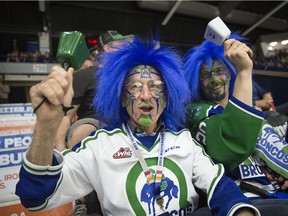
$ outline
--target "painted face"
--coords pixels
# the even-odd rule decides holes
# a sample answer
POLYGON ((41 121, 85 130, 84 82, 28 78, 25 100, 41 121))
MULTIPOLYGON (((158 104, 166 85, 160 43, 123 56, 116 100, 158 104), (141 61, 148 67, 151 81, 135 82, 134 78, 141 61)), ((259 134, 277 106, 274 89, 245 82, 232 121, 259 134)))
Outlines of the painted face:
POLYGON ((221 63, 221 62, 216 60, 216 62, 215 60, 209 69, 206 64, 202 64, 200 71, 199 77, 203 93, 206 99, 218 102, 228 98, 229 85, 230 83, 231 75, 226 66, 221 63))
POLYGON ((157 126, 157 121, 162 113, 166 105, 166 91, 164 83, 159 72, 150 66, 144 65, 139 65, 132 69, 129 73, 125 81, 125 92, 122 101, 122 105, 125 106, 128 113, 130 117, 131 122, 142 128, 145 127, 154 128, 153 131, 157 126))

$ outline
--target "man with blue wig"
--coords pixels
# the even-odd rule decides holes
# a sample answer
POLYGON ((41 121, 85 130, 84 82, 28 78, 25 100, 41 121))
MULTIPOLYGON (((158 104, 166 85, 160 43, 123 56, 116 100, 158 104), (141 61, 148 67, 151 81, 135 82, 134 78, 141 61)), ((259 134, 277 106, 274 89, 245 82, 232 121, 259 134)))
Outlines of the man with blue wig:
POLYGON ((72 75, 73 69, 69 68, 68 73, 56 65, 52 70, 47 79, 31 88, 31 99, 33 107, 37 107, 44 97, 48 99, 36 110, 37 120, 33 136, 33 140, 24 158, 24 163, 20 172, 20 180, 17 185, 16 193, 20 198, 23 205, 30 210, 35 211, 52 208, 70 202, 95 190, 99 198, 103 215, 188 215, 196 209, 198 204, 198 195, 195 191, 194 185, 208 194, 208 204, 213 213, 220 216, 227 215, 260 215, 258 209, 252 206, 233 181, 224 175, 224 167, 220 164, 214 164, 199 145, 193 140, 189 131, 182 126, 185 120, 185 109, 184 104, 189 97, 189 90, 183 75, 181 60, 177 53, 173 49, 159 45, 158 41, 142 42, 139 38, 135 37, 133 42, 129 42, 115 52, 105 53, 101 56, 101 61, 105 62, 97 74, 98 83, 96 95, 93 102, 102 121, 107 125, 107 129, 99 129, 83 140, 80 147, 76 151, 66 150, 60 153, 54 149, 54 137, 63 115, 62 107, 69 105, 72 96, 71 91, 72 75))
POLYGON ((283 193, 288 187, 288 182, 284 180, 288 175, 287 169, 288 161, 287 151, 283 150, 287 148, 287 144, 273 129, 269 124, 263 120, 264 114, 252 107, 252 52, 249 47, 240 41, 246 39, 237 34, 233 34, 231 39, 226 41, 223 46, 218 46, 209 41, 205 41, 200 45, 190 49, 184 57, 184 66, 185 76, 188 81, 192 99, 190 104, 186 105, 186 114, 188 127, 195 139, 203 146, 214 161, 222 163, 228 172, 228 175, 238 183, 244 191, 246 196, 250 198, 259 209, 261 213, 269 215, 283 215, 287 214, 288 194, 283 193), (274 201, 270 199, 264 200, 260 198, 273 198, 281 198, 274 201), (269 151, 274 148, 273 152, 269 151))

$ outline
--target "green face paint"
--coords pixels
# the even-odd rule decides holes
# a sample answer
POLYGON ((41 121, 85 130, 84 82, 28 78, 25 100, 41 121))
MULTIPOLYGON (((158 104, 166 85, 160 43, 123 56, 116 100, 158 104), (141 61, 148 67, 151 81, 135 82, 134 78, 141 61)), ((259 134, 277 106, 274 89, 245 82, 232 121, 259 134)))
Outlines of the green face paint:
POLYGON ((165 106, 166 99, 164 95, 160 96, 160 104, 161 108, 164 108, 165 106))
POLYGON ((142 115, 139 120, 139 123, 144 126, 148 126, 152 123, 151 119, 149 115, 142 115))
POLYGON ((213 71, 211 74, 212 81, 213 83, 217 82, 216 76, 215 75, 213 71))
POLYGON ((150 105, 152 103, 149 101, 143 101, 142 104, 146 105, 150 105))
POLYGON ((227 85, 228 87, 230 83, 229 79, 227 79, 224 81, 212 82, 206 86, 203 86, 202 89, 204 94, 207 99, 210 99, 214 101, 222 101, 225 97, 227 93, 225 88, 227 85), (219 90, 220 91, 212 91, 212 89, 215 89, 220 86, 224 86, 224 92, 221 87, 219 90))
POLYGON ((206 99, 214 101, 221 101, 226 97, 228 89, 227 86, 229 87, 230 83, 230 73, 228 69, 226 68, 224 64, 217 60, 214 60, 212 65, 208 68, 207 65, 203 63, 200 70, 199 78, 200 80, 203 93, 205 95, 206 99))
POLYGON ((131 96, 126 96, 125 99, 125 103, 126 101, 125 106, 127 107, 131 105, 132 101, 131 100, 131 96))
POLYGON ((216 77, 222 75, 227 74, 229 73, 225 66, 218 62, 215 62, 209 69, 205 64, 201 66, 199 77, 200 80, 203 81, 209 79, 213 80, 212 81, 212 82, 216 82, 216 77))

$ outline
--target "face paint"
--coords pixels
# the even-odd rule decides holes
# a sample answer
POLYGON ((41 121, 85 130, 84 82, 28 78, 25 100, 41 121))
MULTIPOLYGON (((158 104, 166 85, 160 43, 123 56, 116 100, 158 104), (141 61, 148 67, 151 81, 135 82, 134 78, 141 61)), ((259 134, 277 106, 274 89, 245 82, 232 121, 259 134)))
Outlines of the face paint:
POLYGON ((226 90, 226 86, 229 86, 230 82, 228 79, 226 81, 222 81, 213 83, 210 83, 212 84, 205 87, 204 85, 202 88, 204 95, 209 96, 207 97, 214 101, 221 101, 225 98, 227 93, 226 90), (222 86, 224 87, 224 91, 222 93, 221 89, 220 91, 213 92, 212 93, 211 88, 213 89, 217 87, 218 86, 222 86))
POLYGON ((132 69, 127 76, 125 83, 125 92, 126 96, 124 95, 122 104, 124 104, 128 113, 130 117, 130 121, 135 123, 138 127, 153 128, 157 126, 157 122, 163 111, 166 105, 166 91, 164 83, 159 72, 153 67, 144 65, 140 65, 132 69))
POLYGON ((213 82, 217 82, 217 79, 213 71, 211 74, 212 83, 213 82))
POLYGON ((230 79, 230 74, 226 67, 218 61, 214 61, 216 62, 212 65, 210 72, 208 69, 206 65, 205 64, 201 67, 201 71, 199 75, 199 78, 201 82, 201 86, 204 96, 208 99, 213 101, 217 101, 219 102, 226 98, 228 89, 229 89, 230 79))
POLYGON ((132 113, 134 113, 134 111, 133 106, 134 108, 135 95, 134 94, 130 94, 131 104, 132 109, 132 113))
POLYGON ((200 71, 199 78, 202 81, 204 81, 208 79, 211 79, 215 81, 217 76, 220 76, 226 74, 228 75, 229 72, 228 71, 226 68, 227 67, 222 66, 222 64, 218 64, 218 63, 211 66, 210 71, 205 64, 202 66, 200 71))
POLYGON ((152 120, 152 119, 151 115, 142 115, 139 120, 140 124, 144 126, 149 126, 151 124, 152 120))
POLYGON ((159 93, 156 93, 155 96, 156 106, 157 110, 156 108, 158 114, 159 110, 160 102, 160 97, 159 93))
MULTIPOLYGON (((139 117, 139 121, 141 125, 145 126, 149 126, 152 122, 153 120, 151 114, 147 115, 142 115, 139 117)), ((152 101, 144 101, 142 102, 141 103, 142 106, 147 106, 152 105, 152 101)))

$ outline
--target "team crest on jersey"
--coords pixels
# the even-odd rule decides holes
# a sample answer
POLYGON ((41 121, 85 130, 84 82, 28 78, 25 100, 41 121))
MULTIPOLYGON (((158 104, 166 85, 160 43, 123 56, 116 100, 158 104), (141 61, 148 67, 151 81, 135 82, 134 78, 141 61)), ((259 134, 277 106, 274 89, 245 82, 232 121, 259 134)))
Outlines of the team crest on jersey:
POLYGON ((202 112, 202 107, 200 106, 196 106, 198 107, 193 107, 192 111, 192 115, 191 115, 193 118, 193 120, 197 120, 201 114, 202 112))
POLYGON ((287 172, 288 158, 288 143, 277 134, 269 124, 265 124, 262 129, 262 131, 261 136, 258 136, 257 144, 255 149, 255 153, 260 156, 263 160, 270 164, 270 167, 274 169, 277 173, 281 174, 282 172, 285 173, 287 172))
MULTIPOLYGON (((167 198, 166 202, 163 203, 163 209, 160 210, 164 211, 168 208, 169 204, 173 198, 178 198, 179 188, 174 184, 173 180, 172 180, 168 178, 163 175, 162 179, 161 188, 161 200, 165 200, 164 199, 166 196, 167 198)), ((154 181, 151 185, 147 183, 144 185, 141 191, 141 202, 142 202, 146 203, 149 211, 149 215, 153 213, 154 216, 156 212, 155 209, 155 202, 157 202, 155 198, 154 190, 152 189, 156 186, 154 181)), ((152 174, 153 178, 155 178, 155 171, 150 169, 150 170, 152 174)))
MULTIPOLYGON (((161 190, 160 194, 163 205, 159 205, 155 197, 154 183, 148 184, 142 169, 139 163, 136 163, 129 172, 126 181, 126 192, 129 199, 130 204, 136 215, 147 215, 151 216, 162 215, 186 215, 190 214, 193 210, 192 204, 187 201, 188 191, 186 182, 184 174, 177 164, 171 160, 165 158, 164 168, 165 172, 165 176, 163 173, 161 184, 160 190, 161 190)), ((146 158, 145 160, 151 172, 152 176, 155 176, 155 171, 157 162, 157 158, 146 158)))
POLYGON ((114 159, 130 158, 131 158, 132 154, 132 150, 128 147, 125 148, 121 147, 113 156, 114 159))

